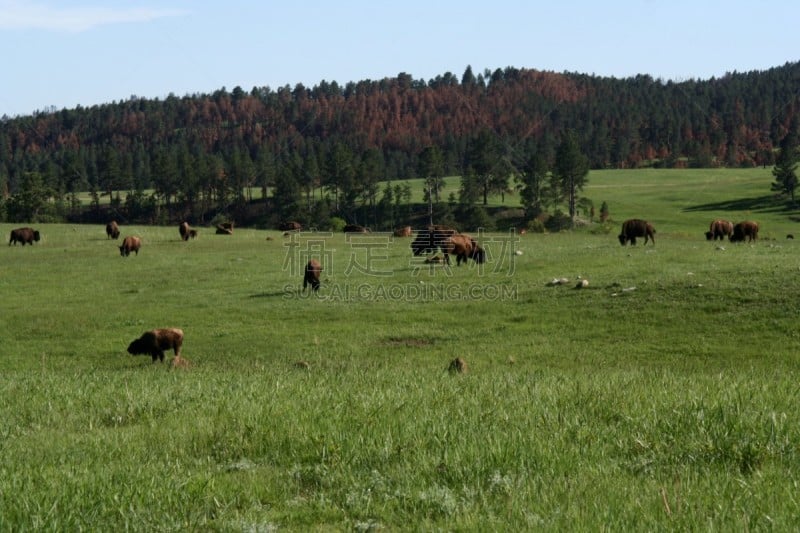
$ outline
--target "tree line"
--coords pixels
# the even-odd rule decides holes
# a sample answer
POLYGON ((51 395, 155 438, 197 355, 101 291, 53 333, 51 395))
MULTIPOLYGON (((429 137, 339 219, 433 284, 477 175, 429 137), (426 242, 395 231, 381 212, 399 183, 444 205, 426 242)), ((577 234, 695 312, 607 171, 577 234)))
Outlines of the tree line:
POLYGON ((201 222, 216 214, 268 224, 293 218, 323 227, 332 217, 383 228, 430 216, 469 225, 485 222, 489 196, 519 194, 528 220, 565 211, 567 218, 592 208, 580 195, 588 168, 687 167, 773 165, 796 119, 800 94, 800 62, 766 70, 731 74, 709 80, 663 81, 644 75, 622 79, 574 73, 558 73, 508 67, 476 74, 468 66, 460 78, 448 72, 426 82, 403 72, 392 78, 340 84, 323 81, 313 87, 258 87, 158 99, 132 98, 86 108, 42 110, 30 116, 0 118, 0 216, 8 220, 81 219, 101 212, 101 197, 108 196, 111 209, 132 220, 162 222, 183 218, 201 222), (397 180, 425 178, 427 206, 411 205, 410 191, 397 180), (462 175, 459 190, 443 191, 443 177, 462 175), (88 212, 80 203, 78 194, 89 191, 93 203, 88 212))

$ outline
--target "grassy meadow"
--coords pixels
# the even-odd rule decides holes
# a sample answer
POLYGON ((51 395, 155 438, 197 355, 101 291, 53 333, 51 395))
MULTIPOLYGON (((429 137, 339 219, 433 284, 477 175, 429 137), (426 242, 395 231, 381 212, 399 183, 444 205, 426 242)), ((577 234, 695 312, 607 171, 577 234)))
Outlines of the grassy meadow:
MULTIPOLYGON (((799 232, 792 212, 769 193, 770 169, 592 171, 586 191, 597 207, 606 200, 614 222, 556 234, 479 234, 490 259, 484 266, 432 267, 410 257, 409 239, 319 233, 286 238, 277 231, 238 229, 229 237, 201 227, 197 240, 180 242, 177 227, 122 227, 122 236, 138 234, 144 243, 140 253, 124 259, 101 226, 37 225, 43 240, 31 247, 0 246, 0 530, 268 531, 411 530, 794 530, 800 518, 800 333, 796 324, 800 298, 800 243, 784 237, 799 232), (126 354, 127 344, 149 328, 170 326, 183 328, 186 370, 126 354), (759 221, 762 239, 752 244, 710 243, 702 236, 712 218, 759 221), (634 216, 649 219, 657 228, 656 246, 621 247, 616 238, 621 221, 634 216), (309 252, 323 258, 322 289, 313 297, 301 291, 302 267, 309 252), (453 357, 464 357, 470 369, 465 375, 446 372, 453 357), (563 276, 570 284, 552 287, 548 282, 563 276), (575 290, 579 275, 590 286, 575 290)), ((0 224, 1 235, 24 224, 0 224)))

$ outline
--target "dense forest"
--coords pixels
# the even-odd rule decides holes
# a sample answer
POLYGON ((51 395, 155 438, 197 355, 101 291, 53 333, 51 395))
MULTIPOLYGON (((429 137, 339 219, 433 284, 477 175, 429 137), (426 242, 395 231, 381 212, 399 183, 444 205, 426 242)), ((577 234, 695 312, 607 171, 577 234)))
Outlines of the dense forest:
POLYGON ((460 78, 449 72, 425 82, 403 72, 392 78, 338 84, 324 81, 315 86, 221 90, 212 93, 149 99, 131 96, 128 100, 84 108, 43 110, 32 115, 0 118, 0 218, 13 221, 94 220, 111 216, 128 221, 167 223, 183 218, 201 224, 219 216, 270 227, 289 218, 324 228, 332 218, 386 229, 429 214, 410 204, 409 189, 391 182, 414 177, 427 179, 430 203, 437 217, 470 225, 487 222, 481 207, 490 195, 519 193, 528 219, 566 207, 563 167, 603 168, 745 166, 774 165, 777 150, 796 121, 800 105, 800 62, 766 70, 731 74, 707 80, 663 81, 644 75, 621 79, 574 73, 558 73, 508 67, 476 74, 468 66, 460 78), (443 176, 462 175, 462 185, 459 191, 440 190, 443 176), (88 208, 80 203, 78 194, 89 191, 92 203, 88 208))

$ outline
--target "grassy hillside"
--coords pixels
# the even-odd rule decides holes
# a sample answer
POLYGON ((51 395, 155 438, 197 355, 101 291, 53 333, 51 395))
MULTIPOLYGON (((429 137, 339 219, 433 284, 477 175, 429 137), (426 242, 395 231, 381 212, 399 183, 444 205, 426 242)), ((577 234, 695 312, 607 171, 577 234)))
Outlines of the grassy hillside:
POLYGON ((409 239, 310 234, 287 240, 278 232, 237 229, 231 237, 201 227, 199 239, 183 243, 174 227, 122 227, 122 235, 139 234, 145 243, 139 255, 123 258, 100 226, 41 225, 43 240, 32 247, 0 246, 0 446, 0 529, 199 530, 416 529, 481 530, 563 529, 793 529, 797 516, 796 483, 800 473, 798 391, 800 340, 796 323, 800 249, 784 237, 797 223, 768 197, 769 171, 661 171, 592 173, 587 193, 597 203, 608 201, 615 222, 607 231, 595 225, 575 232, 515 237, 503 233, 477 234, 490 255, 485 266, 430 267, 409 256, 409 239), (183 327, 188 371, 126 354, 127 344, 149 328, 183 327), (759 220, 767 238, 753 244, 708 243, 702 235, 712 217, 759 220), (621 247, 616 239, 619 220, 634 216, 651 219, 658 229, 656 246, 621 247), (301 267, 310 251, 324 258, 323 286, 315 297, 301 291, 301 267), (446 365, 457 355, 468 361, 469 373, 451 376, 446 365), (550 280, 563 277, 570 283, 553 287, 550 280), (575 290, 579 275, 590 286, 575 290))

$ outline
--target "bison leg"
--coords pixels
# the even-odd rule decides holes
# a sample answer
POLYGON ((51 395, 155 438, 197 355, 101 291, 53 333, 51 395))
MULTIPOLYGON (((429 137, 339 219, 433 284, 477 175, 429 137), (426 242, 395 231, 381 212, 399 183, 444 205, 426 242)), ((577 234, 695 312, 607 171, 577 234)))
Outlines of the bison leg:
POLYGON ((635 236, 631 236, 629 239, 631 246, 636 245, 636 238, 635 236))

